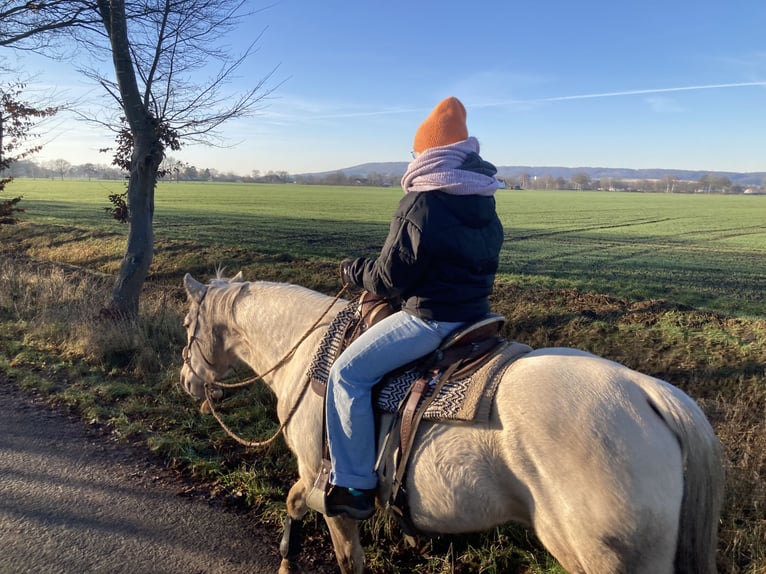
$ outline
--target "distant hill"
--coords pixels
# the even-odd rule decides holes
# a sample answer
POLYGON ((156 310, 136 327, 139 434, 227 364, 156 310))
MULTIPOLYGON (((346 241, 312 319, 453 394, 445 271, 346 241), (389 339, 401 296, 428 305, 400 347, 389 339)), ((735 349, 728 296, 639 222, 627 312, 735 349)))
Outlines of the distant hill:
MULTIPOLYGON (((568 179, 579 173, 586 173, 591 180, 601 180, 610 178, 624 180, 659 180, 669 176, 688 181, 698 181, 704 176, 708 175, 720 178, 727 177, 733 184, 744 186, 754 185, 759 186, 763 184, 766 179, 766 172, 751 172, 747 173, 695 170, 661 169, 643 169, 588 167, 577 167, 573 168, 552 166, 498 166, 498 177, 504 178, 517 177, 524 173, 531 177, 561 177, 568 179)), ((305 176, 321 176, 341 172, 348 176, 365 178, 372 173, 391 176, 401 176, 406 170, 408 162, 373 162, 321 173, 301 174, 305 176)))
POLYGON ((686 181, 698 181, 705 176, 713 176, 717 178, 727 177, 733 184, 745 186, 752 185, 761 185, 766 179, 766 172, 755 172, 747 173, 693 170, 663 169, 639 169, 619 168, 585 167, 569 168, 563 167, 503 166, 498 168, 498 177, 519 177, 523 172, 532 177, 544 177, 549 176, 570 179, 578 173, 586 173, 591 180, 617 179, 622 180, 660 180, 666 177, 674 177, 686 181))

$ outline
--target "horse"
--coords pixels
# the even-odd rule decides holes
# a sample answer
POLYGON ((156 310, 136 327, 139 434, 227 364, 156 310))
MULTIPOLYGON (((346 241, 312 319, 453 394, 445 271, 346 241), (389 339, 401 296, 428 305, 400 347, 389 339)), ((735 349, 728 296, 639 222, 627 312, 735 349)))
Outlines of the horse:
MULTIPOLYGON (((572 348, 539 348, 514 362, 502 373, 488 422, 461 425, 424 421, 419 425, 406 478, 412 524, 422 533, 455 534, 485 530, 510 521, 526 525, 568 573, 709 574, 716 572, 716 547, 724 481, 721 445, 701 409, 690 397, 671 384, 596 355, 572 348)), ((322 459, 323 397, 308 390, 307 371, 321 337, 346 301, 293 284, 262 281, 244 282, 240 273, 234 279, 216 278, 204 285, 188 274, 183 279, 190 307, 183 323, 188 335, 179 379, 186 393, 203 400, 206 386, 223 379, 232 367, 245 363, 263 378, 277 398, 277 414, 286 443, 297 458, 299 480, 289 489, 280 574, 295 571, 294 541, 288 534, 290 521, 300 521, 308 511, 306 501, 322 459)), ((365 564, 357 521, 343 516, 325 517, 341 573, 361 574, 365 564)), ((379 501, 385 501, 391 488, 390 477, 380 476, 379 501)))

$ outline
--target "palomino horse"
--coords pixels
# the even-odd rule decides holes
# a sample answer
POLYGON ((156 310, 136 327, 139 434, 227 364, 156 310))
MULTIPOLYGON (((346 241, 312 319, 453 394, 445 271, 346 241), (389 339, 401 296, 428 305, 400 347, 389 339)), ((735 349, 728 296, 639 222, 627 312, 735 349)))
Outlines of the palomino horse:
MULTIPOLYGON (((720 444, 703 413, 689 396, 667 383, 592 354, 568 348, 539 349, 514 362, 502 375, 489 422, 472 425, 436 424, 424 421, 420 426, 407 477, 410 510, 414 526, 423 532, 450 534, 482 530, 511 521, 526 524, 566 570, 573 573, 702 574, 715 572, 717 529, 723 491, 723 470, 720 444)), ((191 305, 185 321, 188 337, 180 379, 186 392, 202 399, 206 385, 225 376, 230 367, 244 362, 263 377, 277 398, 277 411, 287 443, 298 459, 299 479, 287 494, 288 519, 299 520, 307 513, 306 498, 320 466, 323 399, 307 389, 307 370, 321 337, 345 303, 297 285, 217 279, 205 286, 187 274, 184 281, 191 305)), ((356 521, 343 517, 326 518, 341 572, 361 573, 365 564, 356 521)), ((391 480, 381 476, 382 500, 386 500, 391 480)), ((279 572, 293 571, 286 552, 279 572)))

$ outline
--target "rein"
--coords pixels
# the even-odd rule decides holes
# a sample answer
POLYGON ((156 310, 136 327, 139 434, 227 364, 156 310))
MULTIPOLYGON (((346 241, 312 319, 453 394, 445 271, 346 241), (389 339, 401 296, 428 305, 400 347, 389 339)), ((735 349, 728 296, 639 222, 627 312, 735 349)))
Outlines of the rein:
MULTIPOLYGON (((342 287, 333 300, 319 317, 290 350, 273 366, 262 374, 258 374, 244 381, 236 383, 225 383, 217 381, 209 381, 204 383, 205 400, 200 408, 203 412, 207 409, 213 416, 227 435, 238 443, 249 448, 261 448, 269 445, 283 432, 297 410, 309 386, 310 377, 306 376, 296 402, 292 406, 284 420, 276 431, 269 439, 262 441, 248 440, 241 437, 227 426, 220 415, 213 406, 213 389, 234 388, 241 388, 251 384, 283 366, 335 305, 350 285, 346 283, 342 287)), ((210 367, 214 366, 206 357, 201 347, 197 334, 199 323, 199 315, 207 290, 199 302, 194 331, 183 353, 184 361, 191 371, 198 379, 202 379, 191 366, 191 345, 196 342, 202 358, 210 367)))

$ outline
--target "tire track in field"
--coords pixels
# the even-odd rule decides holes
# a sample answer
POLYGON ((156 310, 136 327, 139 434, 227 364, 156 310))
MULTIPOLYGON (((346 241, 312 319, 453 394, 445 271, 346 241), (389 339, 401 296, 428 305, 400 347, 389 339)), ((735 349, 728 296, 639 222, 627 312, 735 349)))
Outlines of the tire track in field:
POLYGON ((706 236, 716 239, 727 239, 743 237, 762 234, 766 232, 766 225, 751 225, 753 226, 723 228, 705 232, 701 231, 690 231, 683 233, 679 233, 678 236, 687 236, 700 235, 706 232, 706 236))
POLYGON ((536 239, 543 237, 556 236, 580 233, 589 231, 633 227, 638 226, 679 220, 684 218, 660 218, 658 219, 636 220, 627 222, 611 224, 596 224, 582 227, 556 230, 546 230, 538 232, 534 232, 523 235, 510 235, 506 234, 505 240, 520 241, 536 239))
MULTIPOLYGON (((542 264, 571 259, 587 261, 587 275, 591 275, 599 269, 610 266, 614 266, 615 262, 622 262, 656 252, 658 248, 655 243, 651 248, 638 248, 632 251, 626 250, 626 246, 630 244, 629 242, 622 243, 610 241, 605 241, 600 244, 595 243, 575 249, 574 248, 559 252, 555 254, 539 256, 529 262, 521 268, 521 272, 534 274, 539 273, 539 266, 542 264), (610 255, 609 252, 618 250, 618 252, 610 255)), ((573 265, 569 266, 573 268, 577 266, 573 265)))
MULTIPOLYGON (((715 299, 725 293, 744 290, 754 306, 759 301, 766 305, 766 276, 762 254, 735 248, 705 244, 696 245, 690 241, 668 241, 644 243, 633 239, 613 239, 587 238, 587 243, 582 243, 578 238, 578 243, 541 257, 537 256, 519 265, 518 270, 523 274, 590 280, 600 276, 621 277, 623 282, 630 285, 635 280, 669 288, 665 296, 673 298, 672 292, 681 292, 695 288, 702 301, 715 299), (730 257, 729 265, 722 263, 721 257, 730 257), (685 253, 684 257, 674 258, 674 253, 685 253)), ((730 233, 735 237, 741 234, 730 233)))
MULTIPOLYGON (((628 239, 622 241, 612 238, 607 239, 589 238, 588 242, 584 244, 579 240, 576 245, 581 245, 581 248, 571 244, 569 249, 542 255, 537 257, 522 268, 521 272, 530 272, 541 263, 551 262, 576 257, 580 257, 597 252, 603 253, 613 249, 621 249, 621 252, 610 257, 606 261, 592 262, 592 268, 599 268, 614 261, 632 258, 649 253, 666 246, 659 246, 655 243, 651 248, 645 248, 629 253, 624 252, 627 245, 636 245, 636 240, 628 239)), ((531 233, 524 235, 506 237, 506 240, 515 241, 535 240, 550 237, 559 237, 592 231, 624 228, 675 221, 683 218, 665 218, 643 219, 611 224, 597 224, 562 230, 548 230, 537 233, 531 233)))

